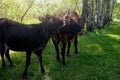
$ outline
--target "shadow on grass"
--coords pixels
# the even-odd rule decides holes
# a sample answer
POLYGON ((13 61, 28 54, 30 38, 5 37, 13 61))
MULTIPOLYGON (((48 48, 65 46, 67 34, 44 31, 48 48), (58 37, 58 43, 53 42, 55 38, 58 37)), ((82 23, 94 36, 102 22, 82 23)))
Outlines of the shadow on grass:
POLYGON ((120 32, 118 31, 120 28, 120 27, 115 27, 111 29, 111 27, 107 28, 107 33, 104 29, 105 33, 104 34, 103 30, 98 31, 99 34, 96 34, 96 32, 91 33, 86 36, 79 39, 79 54, 77 55, 72 56, 71 58, 67 58, 67 67, 63 67, 62 65, 58 65, 58 63, 54 63, 50 68, 49 77, 50 80, 120 80, 120 57, 119 59, 120 53, 120 40, 116 38, 109 36, 108 36, 105 34, 118 35, 119 38, 120 36, 120 32))

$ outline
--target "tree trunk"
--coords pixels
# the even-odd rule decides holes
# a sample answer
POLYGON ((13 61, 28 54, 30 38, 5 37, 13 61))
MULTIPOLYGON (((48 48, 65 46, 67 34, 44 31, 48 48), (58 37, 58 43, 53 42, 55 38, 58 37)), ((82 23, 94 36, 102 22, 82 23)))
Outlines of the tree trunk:
POLYGON ((96 0, 96 19, 97 17, 96 21, 97 19, 96 24, 97 22, 96 26, 97 28, 101 28, 100 24, 101 22, 101 2, 102 4, 101 0, 96 0))
POLYGON ((104 13, 105 9, 104 11, 104 1, 102 0, 96 0, 96 7, 97 13, 96 11, 97 19, 97 24, 96 25, 98 29, 101 29, 103 25, 104 13))
POLYGON ((109 20, 110 8, 110 4, 111 0, 106 0, 105 3, 105 11, 104 20, 104 24, 105 26, 108 22, 109 24, 109 20))
POLYGON ((85 25, 88 14, 88 0, 83 0, 83 6, 82 13, 80 19, 80 23, 83 28, 85 25))
POLYGON ((114 7, 116 0, 83 0, 83 7, 82 11, 81 20, 80 21, 82 26, 84 27, 86 24, 86 30, 88 31, 92 31, 96 26, 99 30, 100 29, 102 28, 112 20, 112 16, 114 8, 114 7))
POLYGON ((95 25, 95 7, 94 3, 95 1, 94 0, 90 0, 89 3, 88 7, 89 6, 88 10, 89 14, 88 12, 88 17, 86 23, 87 32, 88 31, 92 31, 94 29, 95 25))

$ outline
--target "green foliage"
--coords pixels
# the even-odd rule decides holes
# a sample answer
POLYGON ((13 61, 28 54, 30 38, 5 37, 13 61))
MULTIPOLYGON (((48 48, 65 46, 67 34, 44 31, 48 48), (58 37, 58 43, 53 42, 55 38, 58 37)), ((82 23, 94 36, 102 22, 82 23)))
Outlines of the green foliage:
POLYGON ((0 17, 7 17, 18 20, 20 18, 22 11, 22 9, 20 7, 20 3, 19 3, 15 0, 9 1, 11 0, 3 0, 1 3, 0 13, 0 17))
MULTIPOLYGON (((76 7, 76 3, 81 11, 81 0, 74 0, 76 1, 72 0, 34 0, 34 1, 31 8, 30 9, 25 16, 24 20, 25 19, 26 20, 27 18, 27 20, 31 19, 35 19, 39 16, 45 16, 43 15, 50 13, 48 14, 53 14, 60 11, 73 10, 73 9, 77 11, 79 9, 77 8, 76 7)), ((11 19, 20 20, 22 16, 28 8, 31 3, 32 0, 0 0, 0 17, 6 17, 11 19)))
MULTIPOLYGON (((74 52, 74 48, 73 44, 70 52, 71 56, 68 58, 66 58, 67 64, 67 66, 65 67, 60 63, 62 62, 57 62, 55 56, 56 58, 56 56, 53 44, 51 41, 51 39, 48 43, 47 46, 42 55, 43 57, 43 64, 45 68, 45 69, 48 73, 48 75, 44 76, 40 73, 40 70, 38 61, 35 55, 36 54, 32 54, 31 60, 31 64, 29 68, 28 69, 28 79, 26 80, 120 80, 120 57, 119 59, 120 53, 120 30, 120 22, 112 22, 109 27, 107 26, 103 29, 99 30, 95 30, 92 32, 86 32, 83 36, 79 36, 78 46, 79 50, 79 54, 75 55, 74 52)), ((6 68, 2 68, 0 67, 0 80, 21 80, 22 72, 24 70, 25 60, 25 53, 23 52, 14 52, 14 54, 11 54, 12 61, 13 61, 16 66, 15 68, 8 66, 6 68)), ((0 65, 1 65, 1 59, 0 61, 0 65)))
POLYGON ((119 19, 120 21, 120 3, 116 3, 113 16, 115 19, 119 19))

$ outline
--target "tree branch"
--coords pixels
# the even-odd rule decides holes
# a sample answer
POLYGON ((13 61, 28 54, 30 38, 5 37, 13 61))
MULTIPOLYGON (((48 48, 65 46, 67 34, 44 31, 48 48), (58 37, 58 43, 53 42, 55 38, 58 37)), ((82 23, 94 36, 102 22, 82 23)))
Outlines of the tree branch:
POLYGON ((21 18, 21 23, 23 19, 29 10, 31 8, 34 1, 35 0, 32 0, 30 5, 29 6, 26 10, 24 14, 23 14, 21 18))

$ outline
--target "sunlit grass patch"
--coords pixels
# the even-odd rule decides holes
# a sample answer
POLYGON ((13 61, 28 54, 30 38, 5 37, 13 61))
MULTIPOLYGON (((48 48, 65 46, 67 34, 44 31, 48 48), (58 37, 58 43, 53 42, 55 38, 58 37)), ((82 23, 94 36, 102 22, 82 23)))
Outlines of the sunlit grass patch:
POLYGON ((112 34, 106 34, 106 36, 108 36, 117 40, 120 40, 120 35, 112 34))

